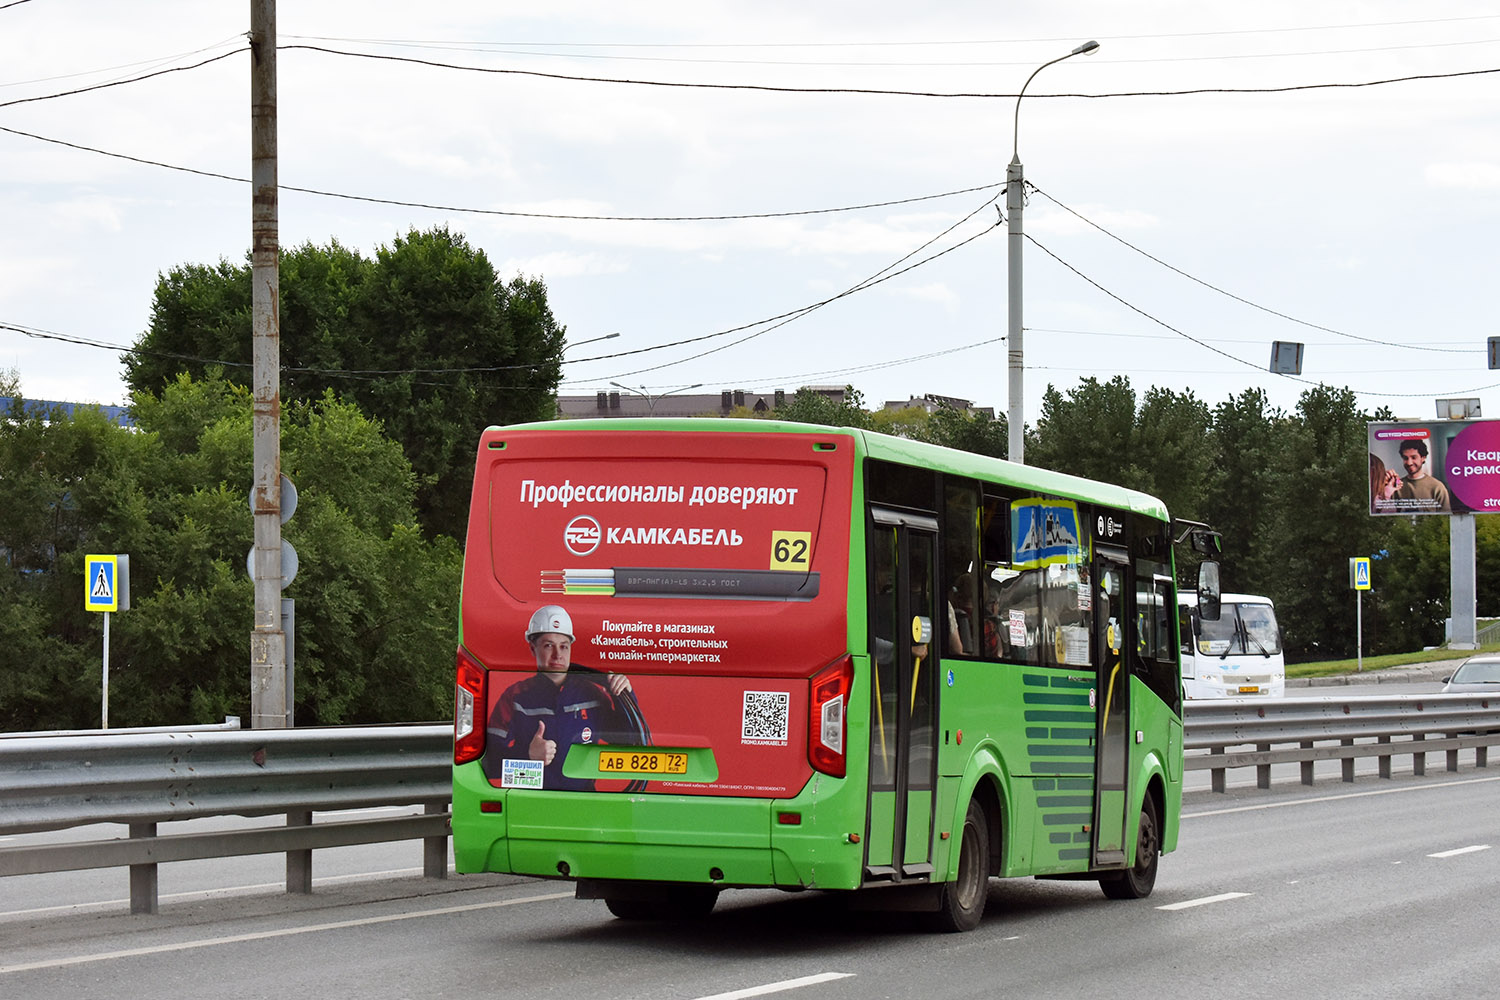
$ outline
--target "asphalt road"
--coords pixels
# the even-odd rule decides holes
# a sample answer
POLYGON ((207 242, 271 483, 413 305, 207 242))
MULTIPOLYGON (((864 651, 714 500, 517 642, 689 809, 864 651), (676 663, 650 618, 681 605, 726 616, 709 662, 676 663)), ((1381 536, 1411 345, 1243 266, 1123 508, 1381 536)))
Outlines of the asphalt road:
MULTIPOLYGON (((995 880, 981 928, 966 935, 928 935, 902 915, 852 912, 832 893, 727 892, 712 917, 686 926, 615 921, 600 903, 575 901, 567 885, 496 877, 455 877, 442 882, 334 869, 392 870, 397 844, 358 853, 320 852, 315 894, 304 898, 235 882, 236 870, 197 897, 168 894, 211 871, 184 878, 163 866, 163 912, 146 918, 69 902, 44 911, 15 895, 46 892, 48 875, 4 880, 0 902, 0 995, 38 1000, 102 997, 158 998, 228 994, 244 998, 316 995, 381 1000, 400 997, 718 998, 785 995, 796 1000, 880 997, 1000 997, 1237 998, 1490 996, 1500 978, 1500 947, 1491 931, 1499 916, 1500 776, 1469 766, 1459 773, 1256 790, 1188 794, 1180 850, 1164 858, 1156 892, 1147 901, 1108 902, 1092 883, 995 880)), ((123 894, 123 871, 103 873, 117 901, 123 894)))

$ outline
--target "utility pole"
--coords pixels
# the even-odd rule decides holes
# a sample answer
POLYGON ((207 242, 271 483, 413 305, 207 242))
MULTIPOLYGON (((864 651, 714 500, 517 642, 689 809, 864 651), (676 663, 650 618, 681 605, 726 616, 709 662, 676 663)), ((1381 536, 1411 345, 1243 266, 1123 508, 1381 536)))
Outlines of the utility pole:
POLYGON ((252 729, 287 727, 286 694, 286 634, 281 625, 282 574, 279 357, 279 263, 277 149, 277 97, 275 0, 251 0, 252 262, 253 456, 253 483, 251 497, 254 526, 253 570, 254 590, 254 626, 251 636, 251 705, 252 729))
POLYGON ((1007 354, 1008 358, 1008 461, 1024 465, 1024 390, 1023 261, 1024 242, 1023 215, 1025 199, 1023 165, 1019 158, 1019 114, 1026 89, 1038 73, 1049 66, 1080 54, 1090 55, 1099 49, 1099 42, 1090 40, 1074 48, 1068 53, 1040 65, 1029 76, 1017 96, 1013 124, 1013 156, 1007 168, 1006 207, 1007 220, 1008 294, 1007 354))

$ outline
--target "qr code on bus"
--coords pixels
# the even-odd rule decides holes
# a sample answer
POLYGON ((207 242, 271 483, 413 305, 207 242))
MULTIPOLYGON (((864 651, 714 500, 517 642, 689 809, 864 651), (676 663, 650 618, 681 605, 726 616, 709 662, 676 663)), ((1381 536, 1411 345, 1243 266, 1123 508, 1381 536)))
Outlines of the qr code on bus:
POLYGON ((744 691, 742 726, 742 744, 786 745, 788 736, 789 708, 789 694, 785 692, 744 691))

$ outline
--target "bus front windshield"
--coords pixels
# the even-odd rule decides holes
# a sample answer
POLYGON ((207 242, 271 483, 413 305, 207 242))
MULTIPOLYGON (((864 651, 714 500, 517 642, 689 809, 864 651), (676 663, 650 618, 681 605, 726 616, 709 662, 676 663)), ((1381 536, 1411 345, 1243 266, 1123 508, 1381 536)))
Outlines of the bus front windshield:
POLYGON ((1245 604, 1224 602, 1219 621, 1196 621, 1199 654, 1216 656, 1243 655, 1256 655, 1269 656, 1281 653, 1281 644, 1273 607, 1265 604, 1245 604))

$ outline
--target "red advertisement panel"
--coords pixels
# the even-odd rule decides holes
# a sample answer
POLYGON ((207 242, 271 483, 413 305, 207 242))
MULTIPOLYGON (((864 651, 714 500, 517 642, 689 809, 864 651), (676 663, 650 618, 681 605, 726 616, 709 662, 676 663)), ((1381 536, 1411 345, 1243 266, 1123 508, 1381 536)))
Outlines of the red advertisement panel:
POLYGON ((808 679, 845 654, 853 442, 841 436, 503 429, 487 432, 480 451, 466 557, 463 603, 464 646, 489 668, 485 770, 500 787, 618 790, 777 796, 796 794, 811 773, 807 758, 808 679))

